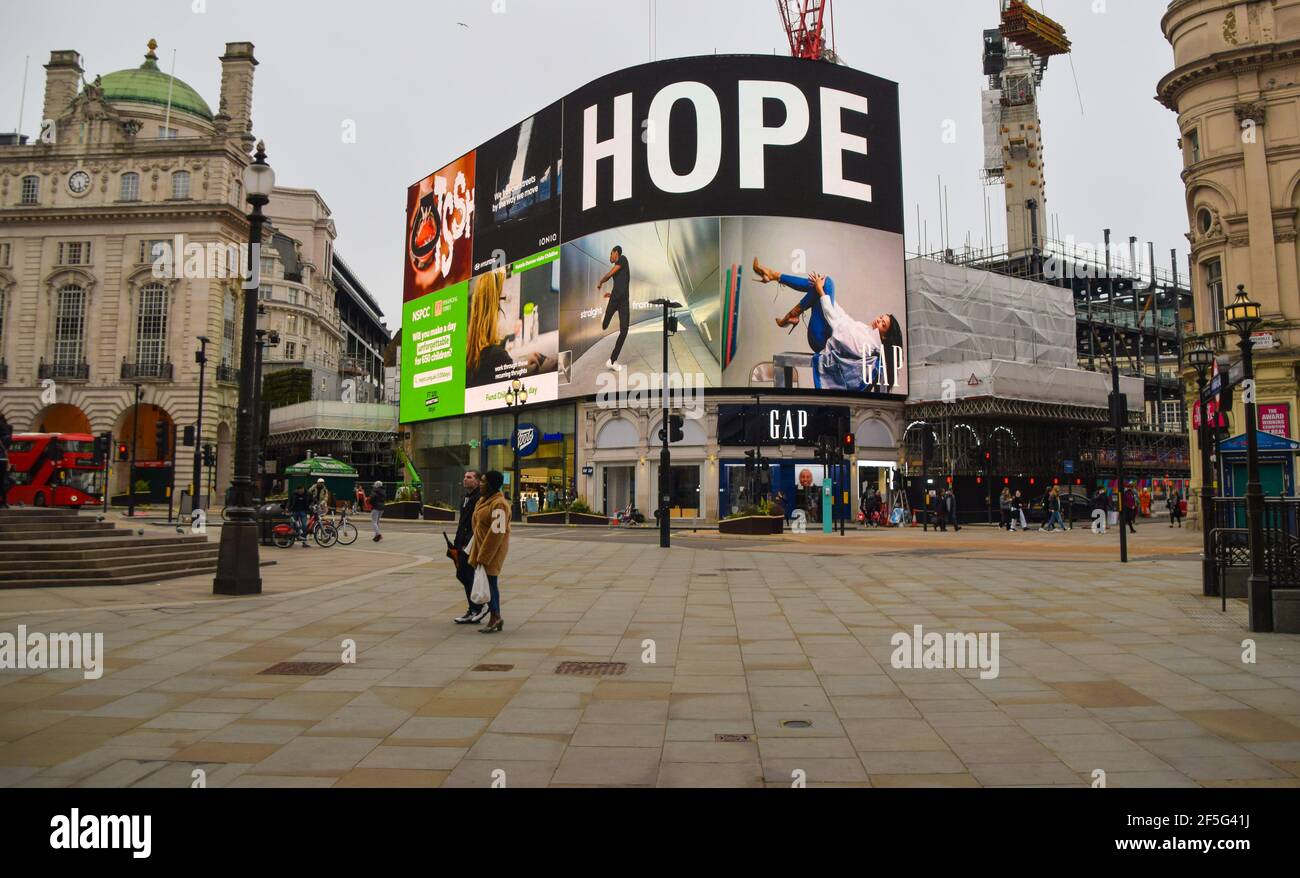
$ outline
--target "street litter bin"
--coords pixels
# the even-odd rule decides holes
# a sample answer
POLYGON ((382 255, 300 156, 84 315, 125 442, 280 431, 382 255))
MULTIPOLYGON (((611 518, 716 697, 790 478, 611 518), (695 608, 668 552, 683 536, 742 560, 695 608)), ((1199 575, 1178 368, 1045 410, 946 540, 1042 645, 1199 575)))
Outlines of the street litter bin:
POLYGON ((273 545, 272 529, 278 524, 291 522, 291 517, 277 504, 266 504, 258 507, 258 521, 260 542, 264 547, 273 545))

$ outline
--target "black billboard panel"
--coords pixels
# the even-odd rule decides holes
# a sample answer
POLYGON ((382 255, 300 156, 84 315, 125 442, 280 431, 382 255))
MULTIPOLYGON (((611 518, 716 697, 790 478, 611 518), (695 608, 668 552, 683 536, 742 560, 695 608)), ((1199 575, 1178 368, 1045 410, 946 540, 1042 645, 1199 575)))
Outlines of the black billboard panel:
POLYGON ((762 56, 708 56, 640 66, 604 77, 574 92, 564 102, 564 159, 570 178, 563 206, 563 239, 572 240, 606 229, 664 219, 697 216, 785 216, 835 221, 903 234, 903 213, 898 91, 895 83, 838 65, 762 56))
POLYGON ((475 244, 474 253, 475 273, 500 268, 559 245, 562 168, 562 128, 563 102, 557 102, 477 149, 477 176, 475 244))

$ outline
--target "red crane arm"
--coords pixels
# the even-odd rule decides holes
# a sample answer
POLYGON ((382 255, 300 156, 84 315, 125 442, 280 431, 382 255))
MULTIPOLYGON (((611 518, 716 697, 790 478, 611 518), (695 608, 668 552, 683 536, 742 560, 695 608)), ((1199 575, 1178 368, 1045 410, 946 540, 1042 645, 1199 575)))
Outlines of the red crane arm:
POLYGON ((827 56, 826 35, 826 23, 830 17, 831 0, 777 0, 778 9, 788 36, 792 55, 797 58, 812 60, 822 60, 827 56))

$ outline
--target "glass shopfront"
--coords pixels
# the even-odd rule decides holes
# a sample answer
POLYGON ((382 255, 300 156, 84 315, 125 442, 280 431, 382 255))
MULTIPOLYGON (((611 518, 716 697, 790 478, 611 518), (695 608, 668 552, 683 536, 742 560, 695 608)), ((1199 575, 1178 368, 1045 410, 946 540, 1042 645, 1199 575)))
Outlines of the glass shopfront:
MULTIPOLYGON (((413 426, 414 463, 425 483, 426 503, 456 509, 463 495, 462 481, 466 470, 501 471, 506 477, 506 491, 513 499, 515 458, 511 437, 515 422, 513 414, 483 416, 475 415, 413 426)), ((525 513, 542 512, 560 505, 573 496, 575 479, 575 406, 565 406, 522 412, 519 417, 520 429, 535 428, 536 449, 518 459, 520 495, 525 513)))

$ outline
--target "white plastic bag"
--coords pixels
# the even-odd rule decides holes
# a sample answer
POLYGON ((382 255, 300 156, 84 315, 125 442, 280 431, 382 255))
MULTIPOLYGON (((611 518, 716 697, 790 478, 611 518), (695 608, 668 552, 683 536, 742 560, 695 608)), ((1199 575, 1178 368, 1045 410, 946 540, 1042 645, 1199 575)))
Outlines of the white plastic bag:
POLYGON ((475 569, 473 586, 471 591, 470 600, 474 604, 482 606, 489 605, 491 598, 490 587, 485 567, 481 565, 475 569))

